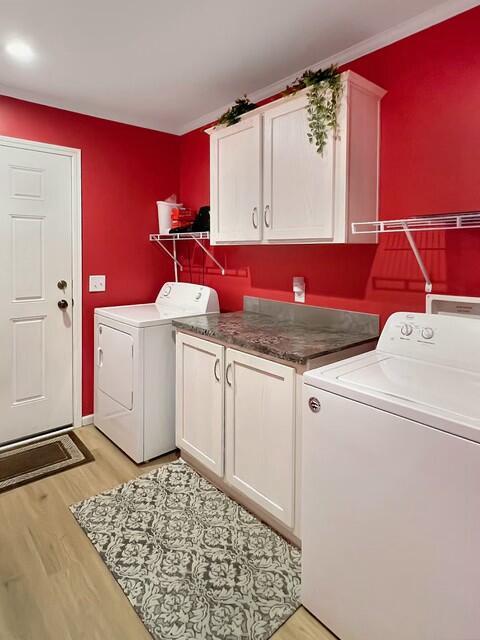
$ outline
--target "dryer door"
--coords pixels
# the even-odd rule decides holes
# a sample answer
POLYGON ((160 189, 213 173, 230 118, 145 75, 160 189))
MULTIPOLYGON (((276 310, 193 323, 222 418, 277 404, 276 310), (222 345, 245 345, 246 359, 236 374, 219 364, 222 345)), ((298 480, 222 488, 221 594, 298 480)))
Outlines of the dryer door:
POLYGON ((128 410, 133 409, 133 373, 134 341, 133 336, 128 333, 100 323, 98 327, 97 360, 98 367, 97 384, 99 389, 128 410))

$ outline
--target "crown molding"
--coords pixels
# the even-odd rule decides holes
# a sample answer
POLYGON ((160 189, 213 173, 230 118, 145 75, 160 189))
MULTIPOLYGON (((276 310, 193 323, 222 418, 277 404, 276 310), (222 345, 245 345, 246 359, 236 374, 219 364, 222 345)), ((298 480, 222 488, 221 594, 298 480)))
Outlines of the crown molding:
MULTIPOLYGON (((402 39, 428 28, 475 7, 480 4, 478 0, 447 0, 447 1, 382 32, 349 47, 307 67, 249 94, 249 98, 254 102, 258 102, 281 92, 307 69, 316 69, 328 66, 332 64, 343 65, 382 48, 402 39)), ((230 103, 201 116, 178 128, 175 133, 182 135, 198 128, 212 123, 230 107, 230 103)))

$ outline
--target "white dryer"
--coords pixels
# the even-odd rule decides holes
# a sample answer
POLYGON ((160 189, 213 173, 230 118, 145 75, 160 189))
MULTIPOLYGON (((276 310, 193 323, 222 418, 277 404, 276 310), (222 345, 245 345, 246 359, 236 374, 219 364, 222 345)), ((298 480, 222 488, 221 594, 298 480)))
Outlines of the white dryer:
POLYGON ((462 317, 404 313, 390 316, 375 351, 304 373, 303 442, 303 604, 342 640, 473 640, 480 637, 480 321, 462 317))
POLYGON ((95 323, 94 424, 136 462, 140 463, 175 449, 175 334, 171 322, 175 318, 219 311, 218 296, 212 288, 186 283, 167 282, 162 286, 155 303, 147 304, 99 308, 95 309, 95 323))

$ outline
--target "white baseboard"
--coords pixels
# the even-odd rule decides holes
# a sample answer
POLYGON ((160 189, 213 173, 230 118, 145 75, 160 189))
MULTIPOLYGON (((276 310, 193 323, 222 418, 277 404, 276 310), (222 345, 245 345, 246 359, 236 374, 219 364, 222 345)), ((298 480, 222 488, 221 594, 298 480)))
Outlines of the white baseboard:
POLYGON ((94 418, 93 414, 89 414, 82 417, 82 426, 93 424, 93 418, 94 418))

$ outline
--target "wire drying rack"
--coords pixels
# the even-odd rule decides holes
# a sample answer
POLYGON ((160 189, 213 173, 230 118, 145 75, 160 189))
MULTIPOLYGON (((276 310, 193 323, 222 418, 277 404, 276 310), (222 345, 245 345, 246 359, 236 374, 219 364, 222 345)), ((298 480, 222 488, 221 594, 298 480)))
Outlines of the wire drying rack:
POLYGON ((463 229, 480 228, 480 212, 463 212, 459 213, 442 214, 427 216, 420 216, 408 218, 391 220, 383 220, 368 222, 356 222, 352 223, 352 234, 377 234, 403 232, 407 239, 416 259, 425 281, 425 291, 430 294, 432 290, 432 284, 430 276, 421 256, 414 238, 411 232, 420 231, 425 231, 463 229))
POLYGON ((162 234, 150 234, 149 240, 158 244, 164 250, 174 263, 175 275, 175 280, 178 281, 178 270, 183 271, 183 266, 177 256, 177 241, 194 241, 213 262, 220 270, 222 275, 225 275, 225 269, 203 242, 205 240, 209 240, 210 236, 208 231, 200 232, 189 232, 162 234), (172 242, 171 248, 166 244, 172 242))

